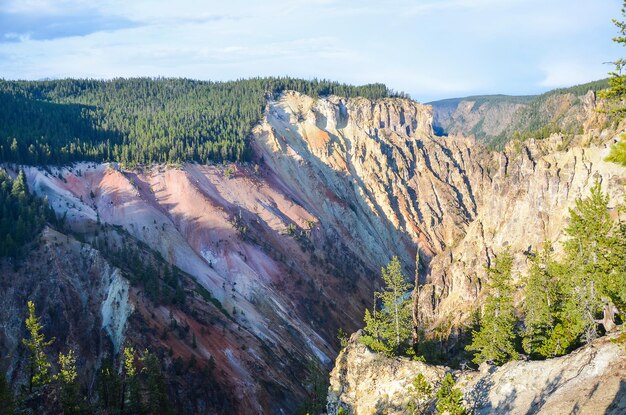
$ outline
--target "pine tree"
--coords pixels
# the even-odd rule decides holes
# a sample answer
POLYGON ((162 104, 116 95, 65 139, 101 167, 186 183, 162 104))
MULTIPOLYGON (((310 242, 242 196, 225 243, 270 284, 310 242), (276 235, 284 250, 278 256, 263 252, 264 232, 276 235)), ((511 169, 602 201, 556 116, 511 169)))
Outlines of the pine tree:
POLYGON ((460 389, 453 387, 455 386, 455 382, 450 373, 447 373, 442 382, 441 386, 436 393, 437 401, 436 405, 438 413, 452 415, 465 415, 468 413, 463 404, 463 395, 460 389))
POLYGON ((169 408, 165 378, 161 369, 161 363, 156 355, 146 350, 143 357, 141 359, 144 364, 144 369, 146 376, 146 386, 147 408, 150 413, 155 414, 165 414, 169 413, 169 408))
POLYGON ((80 414, 84 412, 83 403, 81 399, 79 386, 77 378, 76 361, 76 356, 73 350, 70 350, 67 354, 59 353, 58 363, 59 365, 59 373, 54 377, 60 381, 61 389, 61 403, 65 414, 80 414))
POLYGON ((125 347, 123 350, 123 362, 124 380, 122 386, 122 396, 121 409, 123 413, 126 407, 130 413, 140 413, 142 406, 139 381, 137 377, 137 369, 135 363, 135 351, 133 347, 125 347))
POLYGON ((551 336, 557 321, 562 296, 559 278, 560 272, 559 265, 553 258, 553 247, 549 241, 544 243, 543 249, 531 258, 531 266, 525 289, 525 317, 524 321, 525 327, 523 343, 524 351, 533 357, 548 357, 542 354, 542 348, 551 336))
POLYGON ((472 343, 465 348, 469 351, 476 351, 473 361, 479 363, 489 360, 499 365, 509 360, 518 358, 518 353, 515 346, 516 337, 515 330, 515 324, 516 320, 512 301, 511 272, 513 258, 509 251, 505 251, 496 258, 494 266, 488 269, 489 282, 487 299, 480 320, 480 329, 472 331, 472 343))
POLYGON ((382 269, 382 275, 385 286, 385 291, 376 293, 376 297, 382 301, 382 309, 376 312, 376 304, 372 315, 367 309, 364 316, 365 324, 364 331, 366 335, 360 339, 364 344, 376 351, 392 355, 399 355, 406 349, 411 338, 412 318, 409 306, 409 299, 406 295, 410 287, 402 274, 400 260, 394 256, 389 264, 382 269))
POLYGON ((422 414, 426 408, 430 399, 432 398, 433 393, 432 386, 422 373, 418 373, 407 390, 411 400, 407 407, 408 413, 415 415, 422 414))
MULTIPOLYGON (((622 74, 622 71, 626 65, 626 60, 621 58, 614 62, 615 70, 609 73, 609 89, 600 92, 600 96, 608 101, 610 105, 608 111, 621 117, 626 113, 626 107, 623 105, 626 98, 626 75, 622 74)), ((615 19, 613 19, 613 23, 618 29, 619 35, 613 38, 614 42, 621 46, 626 46, 626 22, 615 19)), ((622 17, 626 17, 626 1, 624 1, 621 11, 622 17)))
POLYGON ((51 365, 44 350, 54 342, 54 339, 46 340, 42 332, 43 327, 35 313, 35 306, 32 301, 28 301, 28 305, 29 315, 25 322, 30 338, 21 340, 29 352, 29 392, 32 393, 34 387, 38 387, 50 383, 51 378, 49 372, 51 365))
MULTIPOLYGON (((607 112, 615 116, 619 119, 623 118, 626 113, 626 107, 625 103, 626 97, 626 75, 622 73, 626 65, 626 60, 621 58, 614 62, 615 70, 609 73, 609 88, 603 91, 600 91, 599 96, 606 99, 608 103, 608 107, 607 112)), ((621 141, 612 147, 609 155, 606 160, 626 166, 626 139, 623 134, 621 141)), ((613 38, 614 42, 621 46, 626 46, 626 22, 622 20, 613 19, 613 22, 618 29, 619 35, 613 38)), ((622 17, 626 17, 626 1, 624 1, 621 11, 622 17)))
POLYGON ((569 238, 564 245, 566 256, 567 272, 569 276, 567 283, 568 296, 564 309, 569 315, 570 324, 575 332, 582 334, 584 341, 589 342, 597 336, 597 317, 602 313, 603 301, 621 305, 626 299, 626 286, 624 276, 624 269, 626 265, 626 250, 623 238, 616 223, 611 219, 608 207, 609 197, 602 192, 600 182, 596 182, 592 188, 589 197, 577 200, 575 208, 570 210, 570 222, 565 231, 569 238))
POLYGON ((122 388, 121 384, 121 380, 117 372, 114 367, 111 359, 105 359, 99 371, 98 384, 97 382, 99 399, 98 401, 101 407, 106 410, 117 411, 120 405, 120 397, 122 388))

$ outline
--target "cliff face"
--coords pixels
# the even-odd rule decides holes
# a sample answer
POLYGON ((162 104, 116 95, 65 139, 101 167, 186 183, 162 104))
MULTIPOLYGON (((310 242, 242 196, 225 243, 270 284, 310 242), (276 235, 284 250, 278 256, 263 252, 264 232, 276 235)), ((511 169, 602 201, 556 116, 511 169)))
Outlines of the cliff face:
MULTIPOLYGON (((456 379, 456 386, 463 391, 465 407, 477 414, 563 414, 568 413, 609 414, 616 415, 626 412, 626 351, 623 346, 612 342, 616 335, 609 338, 601 338, 567 356, 543 361, 526 362, 520 361, 510 362, 501 367, 482 365, 478 371, 460 371, 452 372, 456 379)), ((331 374, 328 405, 328 415, 336 415, 341 407, 353 415, 378 414, 405 414, 410 403, 415 401, 410 389, 411 382, 421 373, 436 391, 446 372, 451 372, 449 368, 429 365, 402 358, 392 359, 371 352, 358 342, 358 336, 353 336, 348 346, 339 354, 336 365, 331 374)), ((430 408, 425 413, 433 413, 434 401, 423 402, 423 407, 430 408)))
POLYGON ((542 127, 547 126, 553 131, 557 130, 569 133, 577 133, 604 126, 607 120, 603 115, 595 112, 598 105, 597 95, 590 84, 588 90, 581 86, 577 88, 551 91, 545 94, 536 96, 515 96, 495 95, 448 99, 429 103, 433 106, 434 128, 438 135, 475 135, 478 140, 500 146, 506 143, 516 131, 521 134, 528 133, 538 133, 542 127))
MULTIPOLYGON (((253 131, 252 143, 257 165, 156 167, 128 172, 112 164, 78 164, 70 168, 26 168, 30 189, 46 197, 58 215, 65 215, 68 228, 90 243, 100 222, 122 243, 134 243, 183 270, 190 304, 184 307, 150 303, 139 288, 129 288, 128 307, 109 298, 124 298, 125 278, 112 277, 76 291, 100 318, 91 329, 71 329, 78 337, 95 330, 105 339, 110 355, 125 342, 172 350, 172 358, 193 359, 203 365, 215 360, 214 391, 228 391, 228 409, 237 413, 294 413, 309 394, 310 361, 330 369, 338 349, 336 334, 339 326, 350 332, 361 326, 364 309, 372 306, 372 293, 380 287, 379 270, 395 254, 401 259, 406 275, 411 279, 419 267, 419 311, 427 330, 463 321, 479 294, 484 267, 505 244, 518 253, 547 239, 560 240, 567 209, 599 179, 614 203, 623 197, 624 169, 603 161, 613 136, 592 130, 568 143, 558 136, 507 148, 504 152, 490 152, 472 138, 433 136, 431 108, 407 100, 315 99, 290 91, 268 105, 264 119, 253 131), (184 337, 159 335, 174 319, 177 326, 189 327, 184 337), (220 305, 201 299, 196 285, 205 288, 220 305), (130 331, 123 320, 135 322, 130 331)), ((210 404, 195 396, 196 407, 186 409, 194 413, 210 412, 210 404)), ((16 309, 25 302, 27 292, 0 294, 13 299, 16 309)), ((22 314, 4 337, 18 339, 22 314)), ((179 390, 192 390, 198 378, 188 378, 179 390)), ((19 353, 14 340, 5 344, 6 353, 19 353)), ((52 278, 31 282, 42 291, 52 278)), ((80 257, 71 256, 77 262, 70 269, 80 275, 80 257)), ((521 252, 516 260, 518 269, 526 267, 521 252)), ((88 365, 96 366, 102 356, 98 354, 88 365)), ((14 278, 28 278, 22 270, 14 278)))
POLYGON ((533 98, 532 96, 524 97, 490 96, 488 97, 473 97, 449 99, 430 103, 433 108, 433 125, 436 132, 440 135, 458 134, 467 136, 474 134, 480 138, 492 138, 504 133, 512 125, 516 122, 516 114, 525 108, 533 98))
POLYGON ((602 189, 609 194, 612 207, 623 201, 625 177, 624 167, 602 161, 608 154, 610 144, 614 139, 609 134, 579 136, 579 142, 562 151, 563 139, 556 135, 545 141, 530 140, 520 146, 510 144, 503 152, 491 153, 469 165, 466 171, 473 186, 477 209, 476 217, 465 229, 465 234, 432 261, 426 275, 426 283, 420 294, 420 307, 424 313, 424 320, 444 324, 450 321, 457 322, 468 317, 466 305, 478 298, 484 275, 484 266, 489 264, 494 254, 508 246, 516 256, 514 274, 517 278, 528 267, 523 252, 538 248, 544 239, 560 243, 564 238, 563 228, 567 225, 568 209, 573 207, 577 198, 585 197, 590 187, 598 180, 602 183, 602 189), (590 144, 588 140, 596 140, 597 144, 590 144), (427 305, 432 305, 432 314, 427 305))

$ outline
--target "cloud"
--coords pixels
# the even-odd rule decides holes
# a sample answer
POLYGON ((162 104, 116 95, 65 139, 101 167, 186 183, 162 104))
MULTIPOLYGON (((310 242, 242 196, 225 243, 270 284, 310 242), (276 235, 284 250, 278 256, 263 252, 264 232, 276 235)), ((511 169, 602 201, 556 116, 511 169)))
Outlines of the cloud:
POLYGON ((353 83, 384 82, 394 89, 408 92, 418 99, 428 100, 456 95, 488 92, 519 93, 539 92, 545 88, 587 81, 604 76, 607 70, 600 62, 612 60, 619 55, 609 39, 615 34, 610 19, 620 12, 617 0, 584 1, 580 0, 422 0, 393 0, 383 3, 371 0, 267 0, 260 2, 241 0, 215 1, 185 0, 167 1, 145 0, 0 0, 0 77, 36 79, 50 77, 181 76, 202 79, 225 80, 251 76, 280 75, 327 78, 353 83))
POLYGON ((100 31, 113 31, 137 26, 137 24, 126 19, 87 14, 55 16, 36 14, 13 14, 0 12, 0 41, 16 41, 23 42, 29 40, 45 40, 75 36, 81 36, 100 31))
POLYGON ((539 85, 548 88, 553 88, 566 87, 584 83, 606 77, 608 71, 613 68, 601 63, 592 63, 577 61, 553 61, 541 66, 544 76, 539 85))

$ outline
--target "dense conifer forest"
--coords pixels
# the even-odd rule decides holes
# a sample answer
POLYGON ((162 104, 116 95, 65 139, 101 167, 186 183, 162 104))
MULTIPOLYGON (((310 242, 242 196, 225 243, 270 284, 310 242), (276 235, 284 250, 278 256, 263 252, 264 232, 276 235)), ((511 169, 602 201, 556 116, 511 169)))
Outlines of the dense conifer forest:
POLYGON ((267 99, 285 90, 293 90, 315 97, 334 95, 349 97, 361 96, 372 99, 404 95, 390 90, 383 84, 352 86, 324 80, 307 80, 288 78, 258 78, 228 82, 215 82, 175 79, 134 78, 130 79, 96 80, 0 81, 0 161, 34 165, 63 164, 75 161, 117 161, 127 165, 158 163, 248 161, 250 154, 247 138, 254 124, 261 119, 267 99))
POLYGON ((49 207, 46 200, 29 193, 24 172, 20 172, 14 181, 4 171, 0 169, 0 256, 18 256, 23 245, 29 242, 36 236, 46 223, 56 223, 57 221, 54 211, 49 207))

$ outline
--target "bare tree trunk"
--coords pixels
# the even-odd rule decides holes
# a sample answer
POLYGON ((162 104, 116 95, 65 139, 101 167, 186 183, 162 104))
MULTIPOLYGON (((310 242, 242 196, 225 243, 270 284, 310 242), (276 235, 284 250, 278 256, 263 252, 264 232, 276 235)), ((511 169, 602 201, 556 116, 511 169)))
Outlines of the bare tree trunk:
POLYGON ((398 310, 399 307, 397 291, 395 287, 394 288, 394 296, 395 300, 394 307, 395 315, 396 337, 396 345, 397 351, 399 354, 400 344, 399 321, 398 310))
POLYGON ((615 315, 619 313, 619 311, 611 301, 605 299, 605 303, 603 311, 603 319, 595 321, 597 322, 595 323, 602 324, 606 332, 608 333, 614 330, 616 326, 614 319, 615 315))

